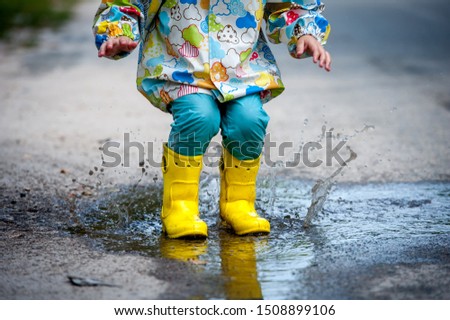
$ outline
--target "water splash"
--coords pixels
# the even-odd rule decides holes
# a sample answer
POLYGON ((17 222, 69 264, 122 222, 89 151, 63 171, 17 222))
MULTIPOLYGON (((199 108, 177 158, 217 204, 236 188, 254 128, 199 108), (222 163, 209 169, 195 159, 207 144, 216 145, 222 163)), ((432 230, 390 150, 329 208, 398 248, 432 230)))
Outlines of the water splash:
MULTIPOLYGON (((302 229, 302 212, 306 211, 311 201, 307 181, 274 177, 270 180, 259 180, 257 209, 270 218, 272 229, 270 235, 255 237, 239 237, 222 228, 216 221, 218 216, 217 199, 219 188, 218 175, 204 174, 201 178, 200 201, 202 216, 209 228, 209 238, 205 241, 171 240, 162 235, 159 217, 162 199, 162 184, 151 181, 134 186, 116 186, 116 191, 101 193, 96 201, 79 201, 76 213, 84 228, 69 231, 94 240, 95 245, 108 251, 134 253, 146 256, 183 260, 205 278, 212 274, 222 276, 225 282, 223 295, 206 295, 206 298, 219 299, 236 297, 241 293, 240 298, 289 299, 311 298, 308 291, 314 288, 304 283, 305 275, 316 270, 318 263, 331 273, 336 266, 333 261, 344 255, 351 255, 348 264, 355 259, 366 259, 377 262, 395 261, 411 261, 409 256, 399 256, 399 246, 405 250, 420 243, 448 238, 450 223, 449 208, 450 184, 346 184, 329 193, 335 178, 345 170, 343 165, 321 183, 317 183, 313 193, 316 200, 314 207, 317 214, 326 203, 326 214, 320 215, 320 228, 302 229), (129 207, 129 224, 121 224, 118 207, 129 207), (275 188, 275 210, 269 214, 270 196, 275 188), (390 251, 386 251, 386 244, 391 247, 390 251)), ((356 158, 356 154, 351 151, 346 164, 356 158)), ((220 285, 211 281, 211 287, 220 285)))
POLYGON ((312 197, 311 204, 308 209, 308 211, 303 223, 303 228, 309 228, 312 221, 322 209, 324 204, 333 185, 335 181, 334 180, 342 171, 349 163, 357 158, 357 155, 348 145, 347 148, 349 150, 350 154, 349 158, 345 161, 344 161, 343 165, 333 172, 329 177, 324 180, 319 179, 313 187, 312 190, 312 197))

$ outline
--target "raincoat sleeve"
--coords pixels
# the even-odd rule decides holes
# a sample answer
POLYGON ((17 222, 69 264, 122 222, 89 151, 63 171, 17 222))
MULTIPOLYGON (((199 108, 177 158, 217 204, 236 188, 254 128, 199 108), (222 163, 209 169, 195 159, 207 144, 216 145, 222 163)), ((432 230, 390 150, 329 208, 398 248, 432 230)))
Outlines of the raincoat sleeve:
POLYGON ((296 43, 299 38, 304 35, 312 35, 323 45, 325 45, 330 31, 330 26, 328 22, 322 14, 325 5, 319 0, 268 0, 265 7, 266 33, 270 42, 277 44, 282 43, 287 44, 290 55, 295 58, 300 58, 309 57, 306 53, 299 57, 296 54, 296 43))
MULTIPOLYGON (((141 40, 140 27, 144 19, 143 11, 143 6, 140 0, 102 0, 94 18, 93 31, 95 38, 95 43, 98 50, 104 42, 113 37, 125 36, 137 42, 141 40)), ((122 52, 115 56, 110 58, 116 60, 126 56, 130 53, 128 52, 122 52)))

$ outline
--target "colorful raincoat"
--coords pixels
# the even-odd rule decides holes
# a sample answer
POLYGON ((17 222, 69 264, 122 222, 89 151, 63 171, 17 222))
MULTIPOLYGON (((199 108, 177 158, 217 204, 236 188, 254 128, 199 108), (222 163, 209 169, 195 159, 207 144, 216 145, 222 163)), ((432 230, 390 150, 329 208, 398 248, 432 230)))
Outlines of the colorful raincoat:
MULTIPOLYGON (((164 111, 173 100, 184 95, 194 93, 205 93, 215 96, 221 103, 253 93, 259 93, 264 103, 280 94, 284 88, 274 57, 261 30, 262 21, 266 20, 266 35, 271 43, 286 43, 291 56, 296 57, 296 41, 301 35, 310 34, 325 45, 330 29, 328 22, 321 14, 324 7, 320 0, 238 0, 103 0, 96 14, 93 27, 97 48, 110 37, 125 36, 140 42, 140 49, 137 82, 138 90, 155 106, 164 111)), ((118 59, 128 55, 124 53, 112 58, 118 59)))

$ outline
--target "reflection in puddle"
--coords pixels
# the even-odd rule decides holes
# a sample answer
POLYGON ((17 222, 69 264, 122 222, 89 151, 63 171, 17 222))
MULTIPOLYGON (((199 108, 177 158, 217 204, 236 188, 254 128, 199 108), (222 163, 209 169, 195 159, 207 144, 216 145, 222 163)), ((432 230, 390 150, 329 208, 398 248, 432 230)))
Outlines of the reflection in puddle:
POLYGON ((161 235, 159 239, 160 249, 160 253, 162 257, 184 261, 189 261, 195 264, 202 264, 206 261, 201 260, 201 256, 207 254, 207 240, 203 239, 200 240, 192 239, 187 240, 183 239, 170 239, 163 235, 161 235))
POLYGON ((321 267, 319 255, 328 254, 331 258, 346 246, 363 247, 370 261, 387 262, 389 257, 385 254, 387 242, 399 249, 410 247, 450 233, 450 183, 339 184, 332 189, 322 211, 308 230, 303 227, 304 218, 311 203, 310 191, 314 183, 310 181, 287 180, 259 181, 257 208, 271 221, 272 231, 269 235, 238 237, 222 226, 218 219, 217 193, 217 177, 208 176, 202 181, 200 198, 202 217, 209 225, 209 238, 202 240, 169 239, 161 235, 159 216, 161 201, 161 185, 156 183, 131 189, 118 190, 108 196, 101 197, 94 204, 77 202, 77 213, 81 224, 71 232, 88 235, 103 249, 118 252, 136 252, 143 255, 181 260, 194 265, 199 271, 223 277, 223 296, 212 296, 206 298, 251 299, 294 299, 305 296, 304 291, 309 289, 302 287, 302 271, 312 267, 321 267))
POLYGON ((239 237, 231 235, 224 231, 219 231, 219 256, 212 257, 208 255, 208 248, 209 240, 185 239, 170 239, 161 234, 160 240, 160 253, 162 257, 172 259, 190 262, 196 265, 210 265, 205 268, 211 268, 212 265, 220 265, 221 270, 224 277, 224 294, 227 299, 263 299, 260 282, 258 278, 256 252, 255 248, 263 246, 266 240, 261 241, 256 237, 239 237))
POLYGON ((220 252, 222 275, 226 278, 225 287, 226 299, 262 299, 263 297, 260 283, 258 279, 256 251, 256 247, 260 247, 267 244, 267 239, 262 241, 253 237, 230 237, 224 232, 219 233, 220 243, 220 252))

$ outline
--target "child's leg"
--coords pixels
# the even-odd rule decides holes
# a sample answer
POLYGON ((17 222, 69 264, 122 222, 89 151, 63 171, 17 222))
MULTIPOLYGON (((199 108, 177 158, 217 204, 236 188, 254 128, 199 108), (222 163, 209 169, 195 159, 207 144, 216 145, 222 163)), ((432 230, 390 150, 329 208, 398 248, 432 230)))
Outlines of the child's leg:
POLYGON ((174 120, 168 144, 164 146, 163 165, 163 181, 164 185, 163 206, 161 214, 163 229, 170 238, 176 238, 190 236, 207 236, 207 225, 199 217, 198 203, 199 179, 202 167, 202 157, 211 139, 219 131, 220 115, 217 104, 213 97, 203 94, 195 94, 182 97, 172 102, 171 109, 174 120))
POLYGON ((270 118, 264 109, 258 93, 252 95, 243 97, 226 103, 221 106, 221 131, 224 147, 235 157, 240 160, 250 160, 258 158, 262 152, 263 144, 266 133, 266 128, 270 118))
POLYGON ((168 145, 170 149, 180 154, 188 156, 194 156, 203 155, 211 140, 219 132, 220 118, 220 113, 216 101, 213 97, 206 94, 191 94, 179 98, 171 103, 171 111, 174 121, 171 125, 172 128, 169 136, 168 145))
POLYGON ((256 197, 256 180, 260 162, 260 157, 269 117, 262 107, 259 95, 250 95, 221 105, 221 125, 224 147, 221 168, 220 215, 234 230, 239 235, 262 232, 270 232, 270 223, 257 215, 254 205, 256 197))

